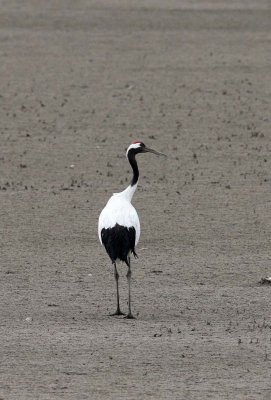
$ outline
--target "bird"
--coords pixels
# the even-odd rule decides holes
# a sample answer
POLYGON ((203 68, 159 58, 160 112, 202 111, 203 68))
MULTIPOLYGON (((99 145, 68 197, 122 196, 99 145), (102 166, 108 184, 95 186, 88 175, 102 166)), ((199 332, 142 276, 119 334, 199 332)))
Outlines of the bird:
POLYGON ((98 234, 100 242, 104 247, 111 261, 114 268, 114 276, 116 284, 117 300, 117 310, 110 316, 124 316, 129 319, 134 319, 131 309, 131 278, 132 274, 131 267, 131 254, 137 259, 137 254, 135 250, 140 237, 140 221, 136 210, 131 203, 134 194, 137 188, 139 177, 139 171, 136 156, 142 153, 152 153, 162 157, 166 155, 148 147, 141 141, 133 141, 126 151, 126 156, 132 169, 132 178, 128 187, 124 190, 118 193, 114 193, 108 201, 106 205, 101 212, 98 221, 98 234), (117 265, 120 262, 125 263, 128 268, 127 274, 128 290, 128 314, 123 313, 120 308, 119 289, 119 275, 117 265))

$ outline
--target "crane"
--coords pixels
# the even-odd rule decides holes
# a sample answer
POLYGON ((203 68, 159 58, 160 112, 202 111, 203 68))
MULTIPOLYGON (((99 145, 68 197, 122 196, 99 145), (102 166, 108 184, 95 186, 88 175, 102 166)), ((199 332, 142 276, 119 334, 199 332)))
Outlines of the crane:
POLYGON ((110 315, 126 315, 120 310, 119 295, 119 274, 117 268, 117 262, 122 261, 127 265, 128 269, 126 277, 128 282, 128 313, 125 318, 133 319, 134 317, 131 311, 131 262, 130 257, 132 253, 137 258, 135 248, 138 243, 140 235, 140 223, 137 212, 131 203, 134 194, 137 188, 139 177, 139 172, 136 157, 137 154, 150 152, 149 153, 165 156, 166 155, 149 148, 142 141, 135 141, 127 148, 126 156, 132 168, 133 174, 132 179, 129 186, 121 192, 113 194, 100 214, 98 224, 98 235, 101 243, 104 247, 114 266, 114 275, 116 283, 117 297, 117 308, 116 312, 110 315))

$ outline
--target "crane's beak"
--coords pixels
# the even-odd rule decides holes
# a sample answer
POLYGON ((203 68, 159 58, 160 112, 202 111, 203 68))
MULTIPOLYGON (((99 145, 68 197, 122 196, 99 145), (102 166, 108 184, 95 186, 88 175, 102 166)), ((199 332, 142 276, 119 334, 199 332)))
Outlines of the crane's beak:
POLYGON ((167 157, 167 155, 165 155, 165 154, 149 148, 145 146, 144 151, 145 152, 149 152, 155 154, 159 156, 162 156, 167 157))

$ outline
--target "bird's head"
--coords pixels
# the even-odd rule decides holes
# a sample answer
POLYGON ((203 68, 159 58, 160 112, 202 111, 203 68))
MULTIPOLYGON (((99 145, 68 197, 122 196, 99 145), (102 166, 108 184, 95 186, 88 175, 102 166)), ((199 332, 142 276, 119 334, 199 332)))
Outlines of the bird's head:
POLYGON ((134 141, 128 148, 126 154, 127 159, 128 157, 133 155, 134 156, 137 154, 141 153, 145 153, 149 152, 158 155, 166 156, 166 155, 162 153, 147 147, 143 142, 139 141, 134 141))

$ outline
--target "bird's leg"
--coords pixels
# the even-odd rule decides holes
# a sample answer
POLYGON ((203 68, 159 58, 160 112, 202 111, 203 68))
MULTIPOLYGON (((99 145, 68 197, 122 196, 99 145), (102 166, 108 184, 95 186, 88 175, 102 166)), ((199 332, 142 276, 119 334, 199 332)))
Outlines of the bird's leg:
POLYGON ((121 312, 119 302, 119 288, 118 284, 119 276, 116 265, 116 263, 114 263, 114 276, 116 281, 117 295, 117 309, 115 313, 111 314, 112 316, 117 315, 123 315, 125 314, 121 312))
POLYGON ((128 285, 128 313, 126 317, 124 317, 130 319, 134 319, 136 318, 132 315, 131 308, 131 275, 132 275, 130 263, 130 257, 128 257, 128 271, 126 277, 127 275, 128 285))

